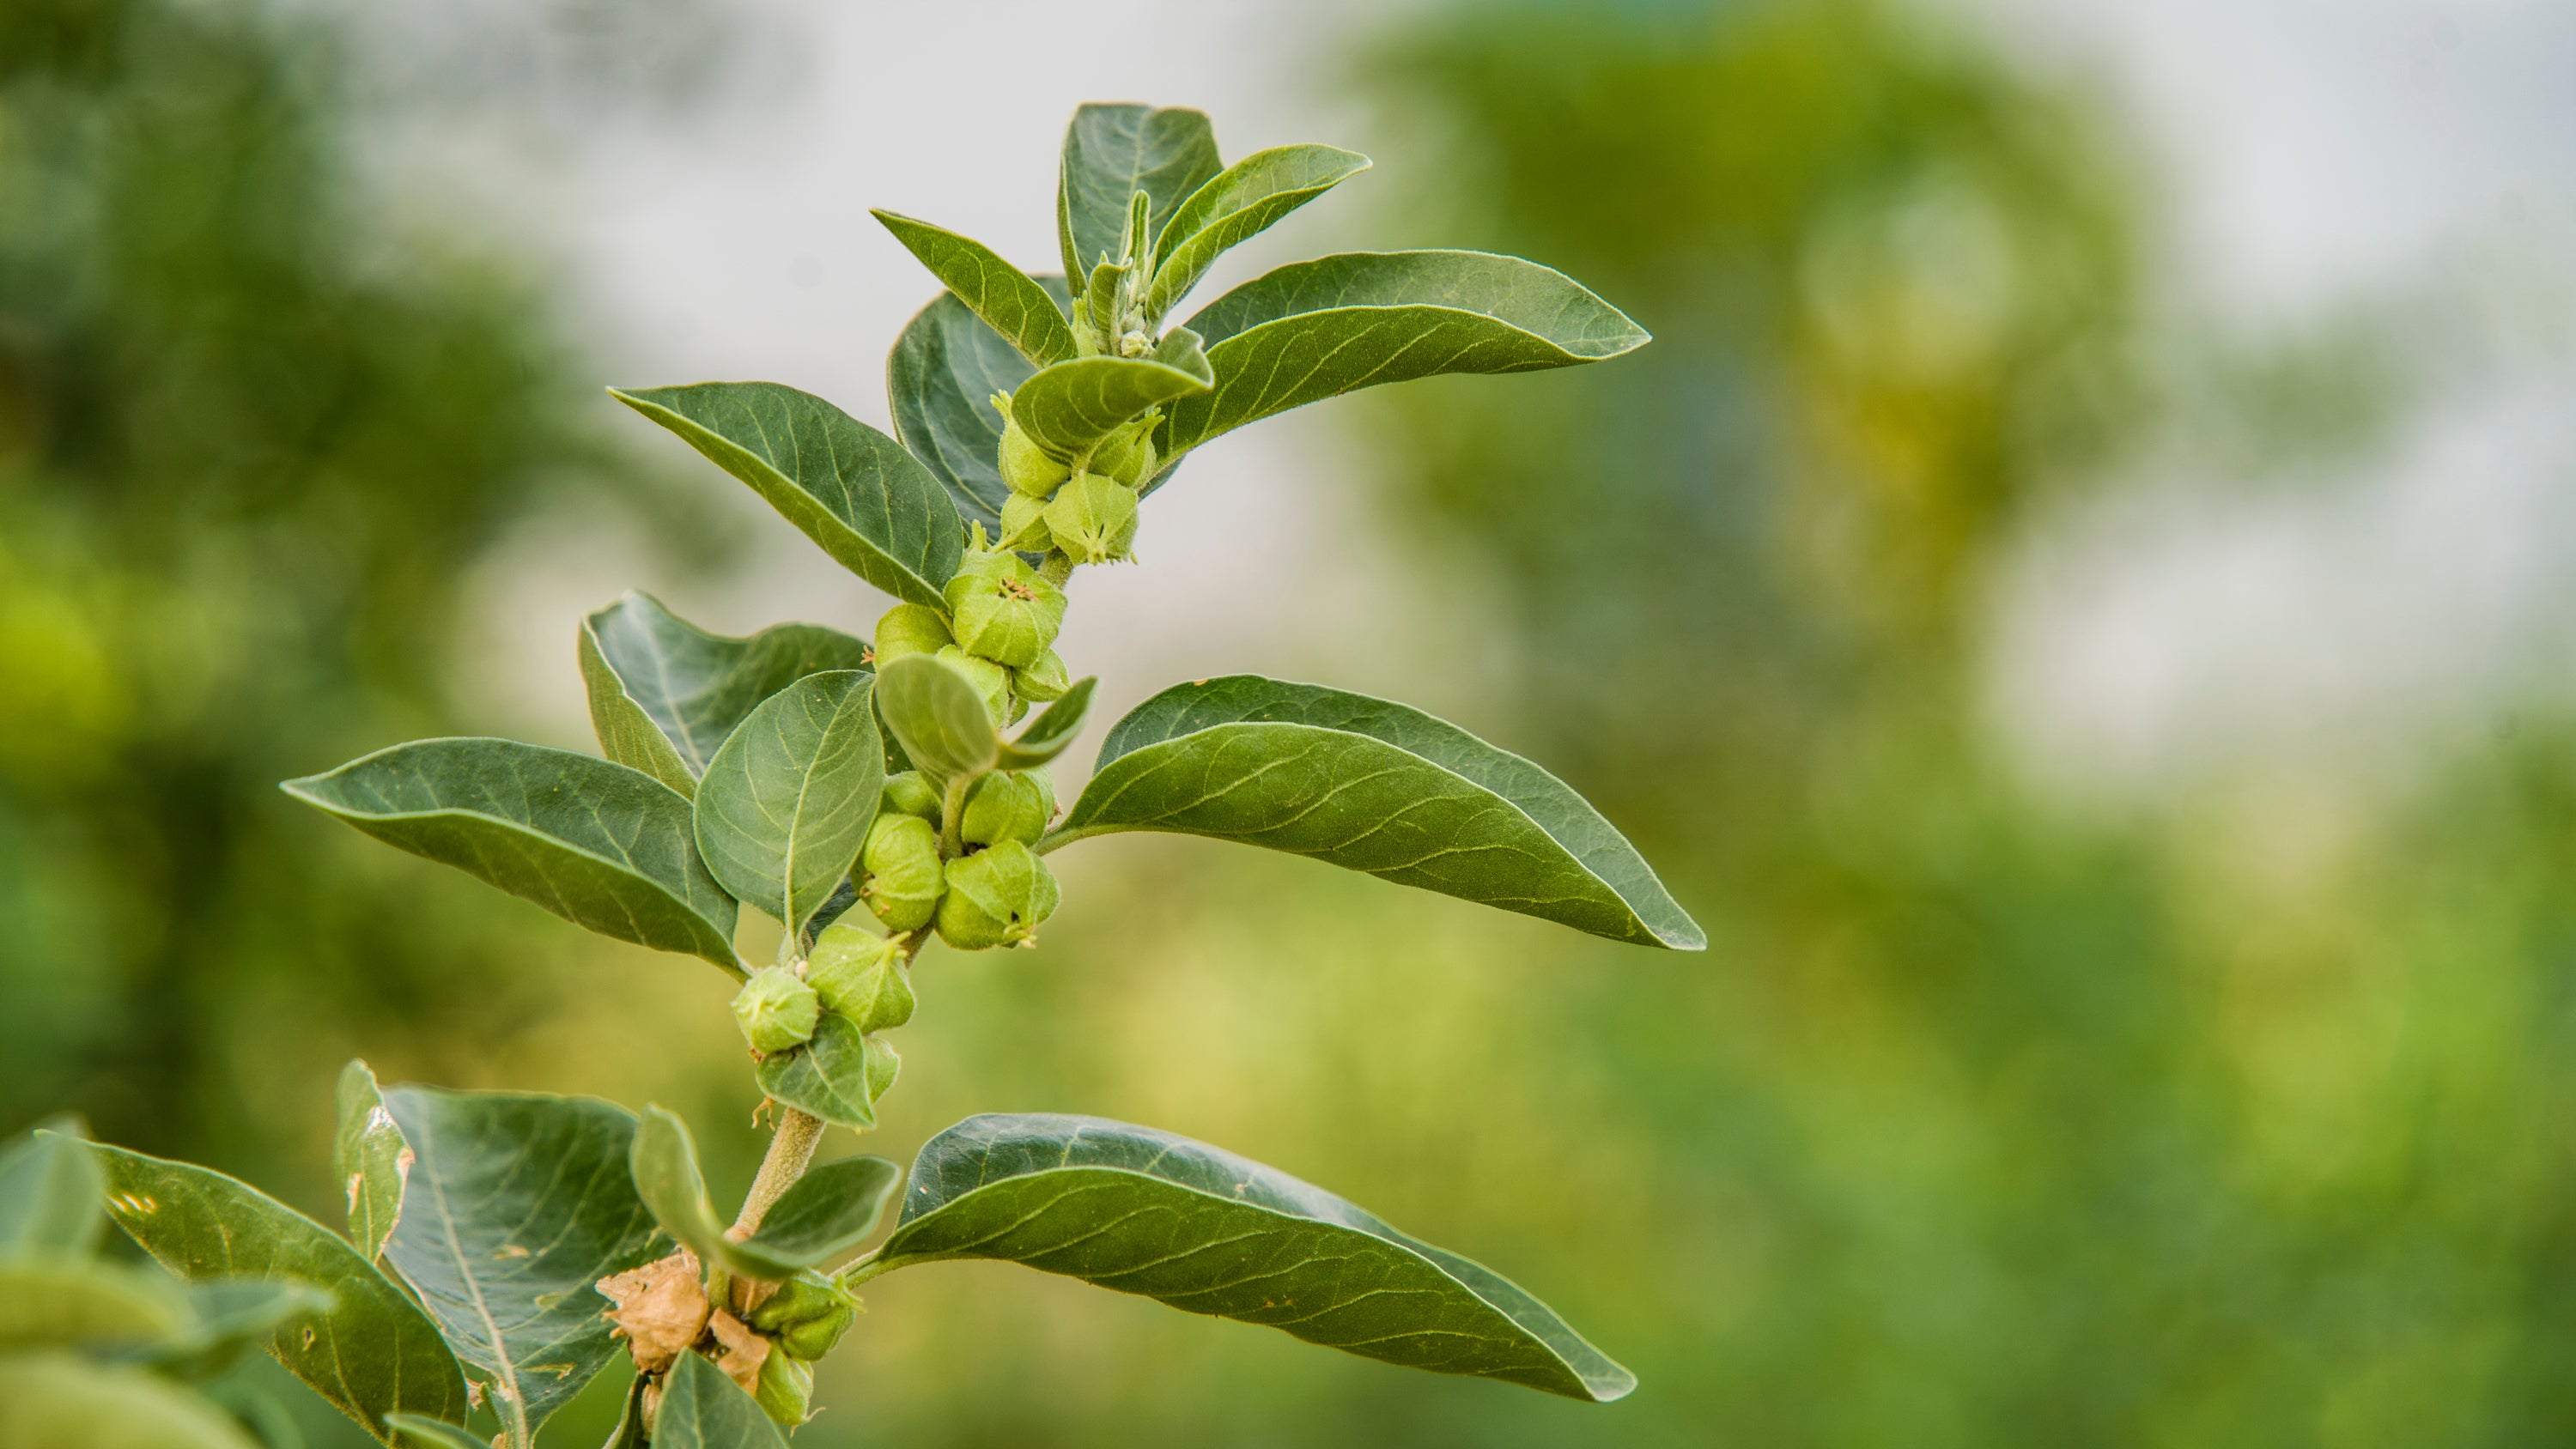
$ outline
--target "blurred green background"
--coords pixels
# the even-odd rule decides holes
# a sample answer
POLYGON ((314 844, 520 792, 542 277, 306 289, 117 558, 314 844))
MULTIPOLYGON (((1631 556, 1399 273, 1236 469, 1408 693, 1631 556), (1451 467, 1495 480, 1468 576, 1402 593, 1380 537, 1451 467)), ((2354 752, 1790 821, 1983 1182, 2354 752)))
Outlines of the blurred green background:
MULTIPOLYGON (((1986 680, 2013 551, 2048 511, 2115 488, 2177 428, 2290 463, 2383 451, 2412 400, 2400 339, 2370 325, 2246 344, 2174 305, 2157 261, 2165 190, 2109 98, 1966 25, 1891 2, 1457 5, 1371 18, 1318 51, 1316 93, 1361 104, 1413 163, 1347 236, 1518 250, 1579 276, 1658 334, 1630 360, 1541 378, 1439 382, 1336 406, 1328 427, 1373 468, 1360 512, 1412 618, 1335 642, 1364 685, 1463 656, 1517 661, 1462 721, 1552 766, 1631 833, 1713 937, 1704 958, 1639 953, 1298 862, 1188 842, 1124 842, 1061 856, 1069 902, 1040 952, 930 962, 880 1149, 896 1155, 973 1110, 1072 1110, 1154 1123, 1275 1163, 1514 1276, 1640 1373, 1643 1389, 1609 1409, 1397 1371, 1007 1267, 948 1267, 881 1280, 799 1444, 2496 1445, 2564 1442, 2576 1425, 2576 728, 2550 689, 2500 695, 2390 776, 2255 769, 2181 779, 2111 808, 2020 769, 1986 680)), ((646 539, 676 581, 738 569, 750 546, 714 472, 647 445, 599 399, 590 324, 549 286, 558 253, 385 209, 353 130, 366 72, 327 8, 260 9, 214 0, 16 0, 0 13, 0 1126, 72 1108, 109 1140, 219 1164, 329 1217, 328 1083, 352 1054, 391 1078, 577 1091, 682 1107, 747 1180, 752 1099, 716 972, 610 944, 294 809, 272 784, 405 737, 482 731, 469 629, 480 567, 527 521, 587 509, 646 539)), ((595 1443, 612 1407, 594 1393, 548 1439, 595 1443)), ((874 336, 844 340, 846 394, 873 392, 874 336)))

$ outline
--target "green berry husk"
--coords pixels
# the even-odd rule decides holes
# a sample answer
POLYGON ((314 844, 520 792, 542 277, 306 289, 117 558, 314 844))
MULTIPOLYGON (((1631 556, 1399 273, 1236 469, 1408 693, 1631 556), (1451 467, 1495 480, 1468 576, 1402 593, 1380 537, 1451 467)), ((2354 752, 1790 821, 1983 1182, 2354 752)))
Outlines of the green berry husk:
POLYGON ((822 1006, 814 989, 794 972, 784 966, 771 966, 754 973, 733 999, 732 1008, 743 1035, 754 1050, 764 1054, 779 1052, 801 1045, 813 1036, 822 1006))
POLYGON ((793 1356, 810 1361, 818 1359, 834 1345, 853 1322, 860 1307, 856 1296, 830 1279, 809 1268, 782 1283, 747 1316, 748 1326, 774 1339, 793 1356))
POLYGON ((950 606, 951 630, 956 644, 966 652, 1008 667, 1023 667, 1034 662, 1055 641, 1066 609, 1065 595, 1012 551, 995 550, 970 554, 943 591, 950 606))
POLYGON ((914 654, 933 653, 954 641, 947 623, 937 611, 925 605, 906 603, 894 606, 878 621, 873 646, 876 664, 881 667, 895 659, 914 654))
POLYGON ((1036 662, 1024 668, 1013 671, 1012 686, 1015 694, 1023 699, 1043 703, 1062 698, 1070 689, 1069 671, 1061 657, 1051 649, 1040 655, 1036 662))
POLYGON ((1096 447, 1087 465, 1089 471, 1107 476, 1133 490, 1154 472, 1158 457, 1152 436, 1159 420, 1149 417, 1124 426, 1113 432, 1096 447))
POLYGON ((753 1396, 764 1413, 776 1423, 792 1428, 802 1425, 809 1420, 813 1377, 809 1363, 788 1353, 773 1351, 763 1359, 753 1396))
POLYGON ((1138 499, 1131 488, 1103 474, 1082 473, 1058 492, 1043 514, 1055 546, 1080 563, 1096 564, 1126 559, 1138 528, 1138 499))
POLYGON ((944 887, 937 828, 921 817, 909 815, 880 815, 872 824, 861 854, 862 878, 857 892, 880 922, 894 932, 912 931, 931 921, 944 887))
POLYGON ((947 888, 939 903, 934 920, 941 939, 959 950, 978 950, 1021 944, 1032 939, 1036 929, 1055 909, 1060 899, 1057 884, 1045 864, 1022 844, 1012 840, 948 862, 945 875, 947 888))
POLYGON ((1005 502, 1001 511, 998 548, 1043 554, 1053 547, 1052 538, 1044 521, 1045 500, 1014 491, 1005 502))
POLYGON ((1007 422, 999 446, 998 463, 1003 479, 1015 492, 1042 499, 1070 476, 1070 465, 1048 455, 1014 419, 1007 422))
POLYGON ((1011 671, 1001 665, 968 653, 955 645, 940 651, 936 658, 960 671, 975 689, 997 726, 1003 723, 1011 701, 1011 671))
POLYGON ((918 769, 889 774, 881 790, 880 813, 915 815, 935 820, 942 814, 943 802, 939 789, 918 769))
POLYGON ((1035 844, 1053 818, 1056 803, 1051 779, 1044 768, 987 774, 972 786, 960 819, 960 838, 971 844, 988 846, 1014 840, 1026 845, 1035 844))
POLYGON ((913 1015, 916 1003, 900 947, 891 939, 878 937, 855 926, 837 924, 822 933, 808 959, 805 976, 825 1009, 853 1020, 863 1033, 903 1026, 913 1015))

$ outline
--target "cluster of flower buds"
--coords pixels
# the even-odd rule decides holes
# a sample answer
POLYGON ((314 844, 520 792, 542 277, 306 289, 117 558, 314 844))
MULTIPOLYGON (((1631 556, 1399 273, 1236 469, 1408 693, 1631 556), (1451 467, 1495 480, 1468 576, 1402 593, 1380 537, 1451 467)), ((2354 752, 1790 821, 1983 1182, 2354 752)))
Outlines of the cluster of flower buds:
MULTIPOLYGON (((999 548, 1032 552, 1060 551, 1077 564, 1098 564, 1129 559, 1138 524, 1138 487, 1155 472, 1159 459, 1152 435, 1159 419, 1150 413, 1111 432, 1084 458, 1070 464, 1047 455, 1013 420, 1007 421, 1000 448, 1001 471, 1013 491, 1002 509, 999 548)), ((1010 420, 1009 398, 996 395, 991 402, 1010 420)))
POLYGON ((1043 768, 990 774, 978 779, 967 794, 959 823, 960 855, 943 859, 938 819, 942 803, 936 791, 914 771, 890 777, 860 858, 860 897, 887 930, 901 934, 931 925, 950 946, 970 950, 1024 944, 1056 906, 1059 898, 1053 875, 1029 847, 1039 839, 1057 809, 1051 781, 1043 768))
POLYGON ((982 697, 996 725, 1015 723, 1031 703, 1060 699, 1071 684, 1065 664, 1053 648, 1067 606, 1063 592, 1010 549, 985 547, 979 528, 975 545, 945 588, 946 613, 923 604, 898 604, 879 619, 873 649, 878 667, 915 653, 934 656, 963 674, 982 697))
POLYGON ((811 1040, 827 1014, 846 1018, 864 1037, 872 1097, 891 1084, 900 1059, 876 1034, 906 1024, 916 1006, 901 945, 842 921, 822 931, 808 957, 792 964, 770 966, 752 974, 731 1005, 743 1035, 755 1053, 765 1055, 792 1050, 811 1040))

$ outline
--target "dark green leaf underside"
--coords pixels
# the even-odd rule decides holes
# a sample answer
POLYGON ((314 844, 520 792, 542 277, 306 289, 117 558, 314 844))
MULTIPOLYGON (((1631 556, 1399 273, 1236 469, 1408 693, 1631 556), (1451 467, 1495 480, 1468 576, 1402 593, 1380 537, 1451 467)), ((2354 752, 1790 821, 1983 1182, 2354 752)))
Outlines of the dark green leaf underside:
POLYGON ((867 642, 819 625, 779 624, 742 639, 711 634, 679 618, 649 595, 632 591, 584 619, 580 652, 595 728, 608 758, 650 774, 688 796, 721 745, 759 703, 806 675, 829 670, 868 669, 867 642))

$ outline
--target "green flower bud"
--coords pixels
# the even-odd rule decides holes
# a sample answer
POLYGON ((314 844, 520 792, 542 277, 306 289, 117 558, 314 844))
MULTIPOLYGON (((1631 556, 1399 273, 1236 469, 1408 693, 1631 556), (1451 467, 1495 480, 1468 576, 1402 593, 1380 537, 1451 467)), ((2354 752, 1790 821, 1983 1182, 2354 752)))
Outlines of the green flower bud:
POLYGON ((774 1422, 793 1428, 804 1424, 811 1416, 809 1409, 813 1380, 810 1364, 787 1353, 773 1351, 763 1359, 753 1395, 759 1406, 774 1422))
POLYGON ((873 646, 876 664, 880 667, 893 660, 910 654, 931 653, 954 642, 949 627, 937 611, 920 604, 897 604, 881 617, 876 629, 873 646))
POLYGON ((996 547, 1017 551, 1044 553, 1053 547, 1052 538, 1044 522, 1045 500, 1014 491, 1003 504, 1000 517, 1000 534, 996 547))
POLYGON ((849 1018, 865 1033, 901 1026, 914 1015, 915 998, 899 947, 893 940, 876 936, 853 925, 835 924, 820 935, 807 962, 805 977, 825 1009, 849 1018))
POLYGON ((942 892, 942 869, 937 828, 919 816, 887 814, 874 820, 861 853, 862 879, 858 893, 884 926, 895 932, 908 932, 930 922, 942 892))
POLYGON ((1133 490, 1152 474, 1159 459, 1151 437, 1160 419, 1148 417, 1124 426, 1113 432, 1096 447, 1087 465, 1089 472, 1105 475, 1133 490))
POLYGON ((1021 667, 1032 663, 1055 641, 1067 604, 1062 592, 1009 550, 969 553, 957 574, 945 586, 955 642, 967 652, 1006 666, 1021 667))
POLYGON ((980 950, 1032 940, 1036 927, 1052 913, 1060 900, 1057 884, 1043 862, 1020 843, 1013 840, 949 862, 946 871, 947 891, 937 907, 936 924, 941 939, 960 950, 980 950))
POLYGON ((1051 780, 1043 767, 1029 770, 988 774, 976 782, 969 792, 960 822, 960 837, 968 843, 990 846, 1013 840, 1033 845, 1049 825, 1056 810, 1051 780))
POLYGON ((1103 474, 1083 473, 1060 491, 1044 510, 1044 519, 1055 545, 1080 563, 1095 564, 1126 559, 1138 526, 1138 498, 1132 489, 1103 474))
POLYGON ((849 1328, 860 1308, 857 1297, 831 1279, 807 1269, 782 1284, 748 1315, 749 1326, 772 1338, 792 1356, 809 1361, 821 1358, 849 1328))
POLYGON ((1047 455, 1012 417, 1008 398, 997 393, 990 401, 1007 420, 999 446, 999 469, 1005 481, 1015 492, 1043 499, 1070 475, 1070 466, 1047 455))
POLYGON ((919 816, 936 820, 942 814, 943 802, 939 789, 919 770, 910 770, 887 776, 881 794, 880 811, 919 816))
POLYGON ((1043 703, 1061 698, 1070 688, 1069 671, 1059 655, 1051 649, 1040 655, 1036 663, 1012 672, 1012 690, 1019 698, 1043 703))
POLYGON ((1004 666, 968 653, 953 645, 939 651, 936 657, 964 674, 983 700, 990 715, 998 726, 1003 722, 1011 699, 1010 688, 1011 672, 1004 666))
POLYGON ((788 1050, 810 1040, 819 1019, 820 1003, 815 990, 786 966, 771 966, 754 973, 733 999, 732 1008, 744 1037, 755 1051, 765 1054, 788 1050))
POLYGON ((900 1066, 900 1056, 881 1035, 870 1034, 863 1037, 864 1067, 871 1102, 880 1100, 896 1081, 900 1066))

